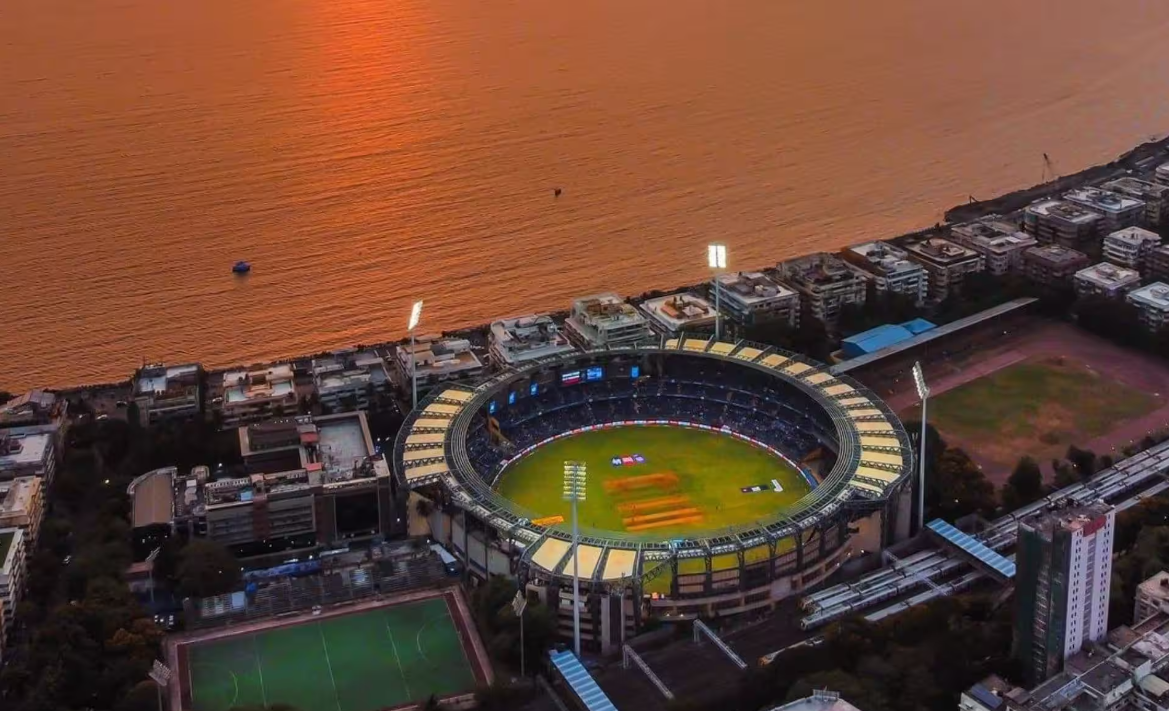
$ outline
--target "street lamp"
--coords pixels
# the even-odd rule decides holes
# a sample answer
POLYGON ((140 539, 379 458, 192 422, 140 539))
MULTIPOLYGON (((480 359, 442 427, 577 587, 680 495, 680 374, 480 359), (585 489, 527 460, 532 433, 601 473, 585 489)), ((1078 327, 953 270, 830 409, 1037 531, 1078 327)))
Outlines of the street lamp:
POLYGON ((721 337, 720 289, 717 276, 727 267, 727 254, 726 245, 719 243, 708 244, 708 267, 714 271, 713 283, 715 295, 715 339, 720 341, 721 337))
POLYGON ((579 660, 581 653, 580 644, 580 610, 579 587, 579 556, 578 552, 579 536, 577 512, 577 501, 584 501, 586 497, 586 488, 587 472, 585 463, 576 461, 564 461, 563 499, 572 503, 572 544, 573 566, 573 612, 574 634, 574 651, 579 660))
POLYGON ((924 528, 925 524, 924 519, 925 462, 925 449, 927 414, 927 403, 930 392, 929 388, 925 381, 924 374, 919 361, 914 364, 912 372, 917 392, 921 401, 921 431, 919 447, 920 451, 919 460, 918 511, 920 527, 924 528))
POLYGON ((418 404, 417 389, 417 376, 416 363, 415 340, 415 330, 419 323, 423 305, 423 301, 419 300, 414 303, 411 312, 408 328, 410 336, 410 352, 411 368, 412 390, 412 409, 416 409, 418 404))

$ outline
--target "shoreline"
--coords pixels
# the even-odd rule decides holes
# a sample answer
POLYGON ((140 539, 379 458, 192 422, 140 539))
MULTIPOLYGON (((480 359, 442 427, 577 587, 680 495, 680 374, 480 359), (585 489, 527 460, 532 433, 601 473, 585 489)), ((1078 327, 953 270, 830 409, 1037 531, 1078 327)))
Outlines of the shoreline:
MULTIPOLYGON (((1092 166, 1071 174, 1056 177, 1047 182, 1016 190, 985 200, 972 200, 968 203, 952 206, 944 212, 942 222, 913 231, 876 239, 887 242, 897 242, 905 239, 934 233, 941 229, 972 221, 991 214, 1005 214, 1020 210, 1036 200, 1086 184, 1097 183, 1121 176, 1134 169, 1157 160, 1167 160, 1165 155, 1169 150, 1169 134, 1161 138, 1142 143, 1106 163, 1092 166)), ((390 349, 406 342, 406 336, 397 339, 368 344, 353 344, 328 351, 281 356, 248 364, 236 363, 231 365, 204 369, 208 376, 245 368, 252 368, 278 363, 291 363, 353 349, 390 349)), ((86 392, 107 390, 125 386, 132 378, 132 372, 126 379, 109 382, 86 383, 60 387, 34 387, 67 396, 86 392)), ((706 281, 697 284, 679 285, 665 289, 652 289, 636 295, 623 295, 624 300, 637 301, 701 287, 706 281)), ((486 333, 490 326, 490 322, 441 331, 443 337, 486 333)), ((568 309, 546 312, 554 318, 562 318, 568 314, 568 309)), ((16 395, 27 390, 19 390, 11 394, 16 395)), ((4 390, 4 384, 0 382, 0 390, 4 390)))

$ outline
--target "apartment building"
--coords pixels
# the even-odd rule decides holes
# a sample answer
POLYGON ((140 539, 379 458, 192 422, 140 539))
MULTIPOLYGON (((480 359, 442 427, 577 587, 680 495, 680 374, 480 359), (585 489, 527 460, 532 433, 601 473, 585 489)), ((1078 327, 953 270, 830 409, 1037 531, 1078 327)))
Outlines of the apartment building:
POLYGON ((1169 318, 1169 284, 1162 282, 1155 282, 1142 287, 1136 288, 1126 294, 1126 301, 1138 309, 1141 322, 1148 331, 1158 331, 1164 327, 1169 318))
POLYGON ((54 393, 39 389, 35 389, 14 397, 0 407, 0 430, 22 427, 30 427, 54 425, 61 431, 66 424, 68 400, 57 397, 54 393))
POLYGON ((951 237, 954 241, 983 255, 986 271, 994 275, 999 276, 1012 272, 1021 272, 1023 268, 1023 252, 1037 244, 1035 237, 1021 230, 1014 224, 997 215, 992 215, 977 221, 954 226, 951 231, 951 237))
POLYGON ((650 299, 640 304, 640 308, 646 315, 655 331, 664 335, 672 335, 683 331, 694 332, 713 332, 716 322, 716 312, 713 304, 701 297, 688 293, 679 293, 650 299))
POLYGON ((874 241, 848 247, 841 251, 840 257, 868 280, 872 281, 879 292, 897 293, 912 298, 918 305, 922 305, 928 297, 929 281, 929 274, 922 265, 909 259, 906 251, 890 243, 874 241))
POLYGON ((848 305, 863 305, 867 297, 867 279, 837 256, 825 253, 818 253, 783 262, 777 267, 781 280, 800 293, 802 301, 807 304, 813 317, 829 325, 834 324, 842 308, 848 305))
POLYGON ((1099 230, 1102 234, 1142 224, 1147 207, 1143 200, 1093 187, 1081 187, 1064 194, 1064 201, 1082 206, 1102 216, 1099 230))
POLYGON ((943 301, 952 293, 960 291, 967 275, 985 270, 985 261, 983 255, 969 248, 940 237, 932 237, 910 241, 905 245, 909 258, 921 264, 929 274, 930 298, 937 302, 943 301))
POLYGON ((18 528, 0 528, 0 662, 3 662, 4 653, 14 621, 16 608, 22 598, 25 584, 26 562, 28 549, 24 529, 18 528))
POLYGON ((1140 277, 1139 272, 1107 263, 1101 263, 1082 269, 1076 273, 1073 279, 1073 284, 1076 292, 1080 297, 1095 295, 1117 298, 1136 288, 1140 285, 1140 277))
POLYGON ((1102 218, 1099 214, 1085 207, 1056 199, 1045 199, 1029 205, 1024 212, 1024 230, 1035 237, 1040 244, 1056 244, 1091 255, 1099 253, 1102 218))
POLYGON ((747 325, 769 322, 782 322, 794 327, 799 326, 800 312, 800 294, 759 271, 719 274, 715 280, 719 295, 721 309, 735 321, 747 325))
POLYGON ((17 528, 23 529, 27 538, 27 545, 34 548, 39 536, 39 530, 44 514, 44 500, 42 480, 37 477, 21 477, 10 481, 0 482, 0 529, 17 528))
POLYGON ((349 409, 371 409, 374 397, 380 392, 390 392, 391 381, 384 357, 375 349, 353 349, 334 352, 326 356, 311 359, 311 371, 318 400, 325 407, 334 412, 349 409))
POLYGON ((1054 287, 1070 283, 1075 273, 1091 264, 1090 258, 1084 253, 1053 243, 1028 248, 1023 254, 1023 273, 1032 282, 1050 287, 1054 287))
MULTIPOLYGON (((481 377, 486 371, 486 365, 474 351, 470 340, 458 338, 445 339, 437 336, 429 335, 419 337, 415 340, 413 357, 417 362, 417 382, 420 395, 440 383, 471 380, 481 377)), ((400 382, 405 390, 411 389, 411 370, 412 356, 409 342, 397 346, 395 353, 395 364, 400 382)))
POLYGON ((1160 614, 1169 615, 1169 572, 1160 571, 1138 585, 1134 603, 1133 625, 1137 625, 1154 616, 1160 614))
POLYGON ((218 403, 225 427, 234 427, 244 423, 258 421, 279 415, 296 413, 298 401, 294 380, 294 372, 291 364, 277 364, 251 369, 229 371, 223 375, 222 395, 218 403))
POLYGON ((565 323, 565 330, 569 338, 583 349, 633 346, 651 341, 655 338, 648 321, 642 313, 615 294, 606 293, 577 299, 573 302, 570 315, 565 323))
POLYGON ((199 416, 202 410, 202 393, 203 371, 201 364, 187 364, 172 366, 161 364, 145 365, 136 372, 132 380, 133 396, 144 425, 167 419, 179 419, 199 416))
POLYGON ((1147 268, 1147 263, 1151 254, 1161 244, 1161 239, 1158 234, 1139 227, 1129 227, 1108 234, 1103 241, 1103 255, 1106 260, 1116 265, 1142 271, 1147 268))
POLYGON ((1149 251, 1146 261, 1147 277, 1154 280, 1163 281, 1169 281, 1169 245, 1163 244, 1149 251))
POLYGON ((1156 167, 1154 175, 1156 182, 1167 185, 1169 185, 1169 162, 1156 167))
POLYGON ((1103 190, 1141 200, 1145 203, 1144 221, 1146 225, 1155 227, 1160 226, 1169 218, 1169 186, 1143 180, 1130 176, 1126 176, 1106 183, 1101 186, 1103 190))
POLYGON ((518 317, 498 320, 491 323, 489 350, 491 360, 499 367, 515 366, 532 361, 573 351, 575 348, 553 319, 548 314, 533 314, 518 317))
POLYGON ((0 430, 0 481, 32 476, 41 478, 45 487, 51 485, 57 466, 59 457, 58 442, 58 425, 42 425, 40 426, 18 427, 0 430))

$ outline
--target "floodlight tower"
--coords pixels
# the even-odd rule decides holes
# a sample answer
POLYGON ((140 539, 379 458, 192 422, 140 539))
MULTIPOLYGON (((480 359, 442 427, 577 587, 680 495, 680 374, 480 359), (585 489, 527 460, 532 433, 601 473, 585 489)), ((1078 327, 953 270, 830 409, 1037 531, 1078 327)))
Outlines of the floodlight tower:
POLYGON ((408 325, 408 329, 410 337, 410 348, 412 391, 412 409, 416 409, 418 404, 417 387, 417 377, 415 343, 415 330, 419 324, 423 305, 423 301, 419 300, 414 303, 412 308, 408 325))
POLYGON ((577 502, 585 500, 587 475, 586 463, 577 461, 564 461, 563 499, 571 502, 573 574, 573 613, 574 635, 574 652, 579 660, 581 652, 580 644, 579 556, 578 552, 579 536, 577 510, 577 502))
POLYGON ((725 245, 721 243, 713 243, 708 245, 708 267, 714 271, 713 282, 715 297, 715 336, 716 340, 721 340, 720 286, 718 282, 718 277, 722 270, 726 269, 727 261, 727 250, 725 245))
POLYGON ((925 449, 927 414, 927 403, 930 392, 929 388, 925 381, 924 374, 919 361, 914 364, 912 371, 917 392, 921 401, 921 432, 919 446, 919 471, 918 494, 918 504, 919 526, 924 528, 925 524, 924 519, 925 462, 925 449))

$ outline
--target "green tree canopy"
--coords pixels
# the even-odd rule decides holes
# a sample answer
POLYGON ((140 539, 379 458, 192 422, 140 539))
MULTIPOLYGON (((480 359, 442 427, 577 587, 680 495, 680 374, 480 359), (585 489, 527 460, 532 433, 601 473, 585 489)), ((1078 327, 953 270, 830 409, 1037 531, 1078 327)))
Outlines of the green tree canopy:
POLYGON ((241 577, 240 565, 234 556, 224 546, 206 539, 193 539, 180 551, 177 577, 180 591, 187 596, 204 597, 232 592, 238 587, 241 577))
POLYGON ((1024 455, 1019 461, 1002 489, 1002 503, 1008 512, 1031 503, 1043 497, 1044 493, 1043 478, 1039 465, 1034 459, 1024 455))

